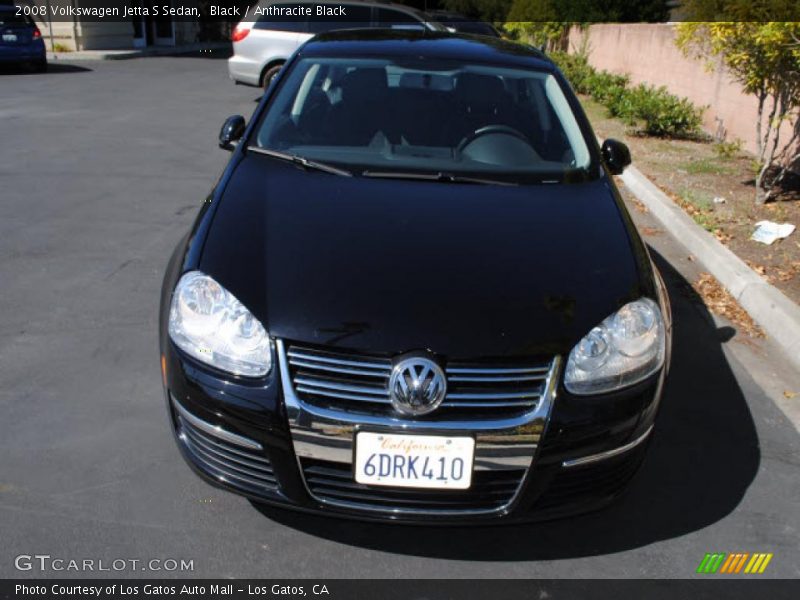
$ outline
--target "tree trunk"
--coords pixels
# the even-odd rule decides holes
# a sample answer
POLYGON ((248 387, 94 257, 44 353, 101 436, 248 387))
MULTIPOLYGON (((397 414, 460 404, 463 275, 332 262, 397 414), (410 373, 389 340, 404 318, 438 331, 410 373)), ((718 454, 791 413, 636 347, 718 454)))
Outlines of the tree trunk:
POLYGON ((758 97, 756 129, 757 155, 760 160, 763 155, 762 127, 764 108, 767 95, 765 91, 760 90, 757 97, 758 97))
POLYGON ((756 191, 755 198, 755 202, 757 205, 761 205, 765 204, 768 196, 767 192, 763 186, 763 181, 765 173, 768 167, 767 165, 763 165, 756 176, 755 181, 755 187, 756 191))

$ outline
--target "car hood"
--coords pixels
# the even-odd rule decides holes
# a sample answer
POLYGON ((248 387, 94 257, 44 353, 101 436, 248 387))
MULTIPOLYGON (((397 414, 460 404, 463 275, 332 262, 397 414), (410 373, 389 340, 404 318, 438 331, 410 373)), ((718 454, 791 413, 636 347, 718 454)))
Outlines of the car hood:
POLYGON ((642 295, 642 276, 629 229, 605 180, 565 185, 495 186, 344 177, 311 171, 263 155, 244 155, 229 180, 204 243, 199 268, 219 281, 259 318, 274 338, 379 353, 397 353, 421 348, 459 359, 564 354, 588 331, 623 304, 642 295))

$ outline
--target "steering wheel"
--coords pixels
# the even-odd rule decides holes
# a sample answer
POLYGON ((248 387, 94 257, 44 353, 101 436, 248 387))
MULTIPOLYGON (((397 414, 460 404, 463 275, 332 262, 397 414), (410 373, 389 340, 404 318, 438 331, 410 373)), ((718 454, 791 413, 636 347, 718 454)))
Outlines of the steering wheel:
POLYGON ((486 135, 499 134, 505 134, 519 139, 532 148, 533 147, 528 138, 521 132, 507 125, 487 125, 476 130, 471 134, 467 135, 458 145, 456 149, 457 154, 461 154, 465 148, 477 139, 486 135))

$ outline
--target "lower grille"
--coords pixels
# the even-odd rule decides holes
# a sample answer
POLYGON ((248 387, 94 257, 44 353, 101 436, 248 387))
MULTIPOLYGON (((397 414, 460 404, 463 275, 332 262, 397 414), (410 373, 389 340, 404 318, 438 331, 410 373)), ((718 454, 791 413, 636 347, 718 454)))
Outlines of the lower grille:
MULTIPOLYGON (((212 434, 208 427, 200 428, 197 424, 198 420, 179 407, 177 417, 178 437, 192 456, 205 471, 222 482, 252 492, 275 491, 278 486, 270 461, 258 450, 252 447, 233 443, 212 434)), ((251 442, 252 445, 258 446, 257 442, 251 442)))
POLYGON ((554 478, 545 492, 536 502, 535 509, 539 510, 604 499, 620 493, 636 472, 642 461, 644 454, 642 450, 638 449, 621 457, 613 458, 591 465, 561 469, 554 478))
POLYGON ((525 474, 525 469, 486 471, 474 471, 470 490, 440 490, 395 488, 365 485, 355 482, 351 467, 341 463, 302 459, 303 472, 309 491, 316 499, 333 504, 384 512, 402 512, 451 513, 476 511, 489 512, 500 510, 513 501, 525 474))

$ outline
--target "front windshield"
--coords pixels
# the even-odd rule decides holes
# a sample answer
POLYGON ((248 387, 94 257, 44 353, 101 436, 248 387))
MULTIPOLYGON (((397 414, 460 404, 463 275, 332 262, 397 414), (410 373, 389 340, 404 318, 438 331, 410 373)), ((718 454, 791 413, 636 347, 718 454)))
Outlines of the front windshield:
POLYGON ((296 63, 278 91, 258 129, 255 146, 341 166, 356 174, 427 173, 468 174, 520 181, 563 180, 565 175, 586 172, 591 160, 588 147, 569 104, 555 77, 548 72, 420 58, 386 59, 338 58, 305 58, 296 63))

